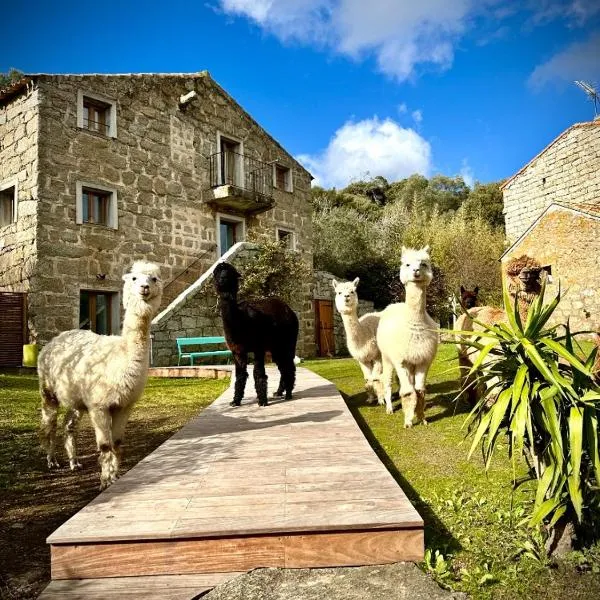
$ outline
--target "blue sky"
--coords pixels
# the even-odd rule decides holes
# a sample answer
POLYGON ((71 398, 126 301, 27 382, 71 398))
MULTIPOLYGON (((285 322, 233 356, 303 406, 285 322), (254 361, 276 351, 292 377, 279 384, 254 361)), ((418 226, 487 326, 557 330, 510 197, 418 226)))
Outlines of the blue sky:
POLYGON ((0 52, 0 72, 13 67, 31 73, 197 72, 206 69, 272 135, 309 168, 321 185, 341 187, 354 180, 380 174, 395 181, 412 173, 462 175, 469 181, 492 182, 512 175, 569 125, 593 118, 593 106, 573 83, 577 78, 600 84, 600 2, 596 0, 271 0, 132 1, 85 4, 64 0, 9 2, 3 9, 3 42, 0 52))

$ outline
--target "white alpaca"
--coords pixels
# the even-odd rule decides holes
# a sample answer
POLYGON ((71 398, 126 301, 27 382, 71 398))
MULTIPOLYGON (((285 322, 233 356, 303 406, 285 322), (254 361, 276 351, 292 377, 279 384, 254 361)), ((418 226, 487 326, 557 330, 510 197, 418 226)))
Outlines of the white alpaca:
POLYGON ((50 341, 39 354, 38 370, 42 409, 41 437, 43 446, 47 453, 48 468, 58 466, 55 455, 58 406, 65 406, 65 446, 71 469, 80 468, 76 452, 75 439, 76 427, 83 411, 88 411, 95 433, 101 470, 101 490, 109 485, 117 478, 124 430, 133 405, 141 397, 147 379, 149 360, 150 324, 161 303, 162 287, 159 265, 140 261, 132 266, 131 272, 124 275, 123 302, 125 312, 121 336, 99 335, 88 330, 74 330, 63 332, 50 341))
POLYGON ((334 279, 332 283, 335 293, 335 301, 336 307, 341 316, 344 325, 348 350, 353 358, 357 360, 363 373, 369 402, 379 401, 383 405, 383 391, 381 383, 381 355, 376 340, 376 334, 379 322, 379 313, 368 313, 358 318, 358 299, 356 291, 360 278, 356 278, 351 282, 338 282, 334 279))
POLYGON ((439 340, 438 325, 426 312, 426 290, 433 277, 428 246, 420 250, 402 248, 402 263, 400 271, 400 278, 406 289, 406 297, 405 302, 390 305, 380 313, 380 321, 377 333, 377 343, 382 355, 384 393, 387 413, 390 414, 394 411, 391 402, 393 373, 395 368, 399 379, 405 427, 411 427, 416 409, 416 417, 425 424, 425 383, 428 370, 436 355, 439 340))

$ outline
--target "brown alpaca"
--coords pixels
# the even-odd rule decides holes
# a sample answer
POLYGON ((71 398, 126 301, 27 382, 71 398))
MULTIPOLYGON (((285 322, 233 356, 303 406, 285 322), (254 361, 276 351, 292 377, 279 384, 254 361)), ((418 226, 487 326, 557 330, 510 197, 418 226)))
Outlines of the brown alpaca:
POLYGON ((460 293, 461 303, 465 308, 470 309, 476 307, 478 303, 478 299, 479 289, 477 285, 473 290, 467 290, 461 285, 460 289, 460 293))
MULTIPOLYGON (((542 268, 538 261, 525 255, 509 260, 506 266, 505 271, 508 291, 513 303, 516 299, 518 312, 522 322, 525 322, 529 308, 534 300, 538 297, 541 291, 541 276, 542 268)), ((456 319, 455 330, 481 332, 484 328, 472 319, 488 325, 508 322, 508 317, 503 309, 489 306, 474 307, 456 319)), ((461 384, 462 390, 467 386, 468 399, 471 404, 475 404, 483 390, 479 389, 474 380, 467 375, 479 355, 479 350, 463 343, 463 336, 456 335, 461 384)), ((487 362, 492 359, 488 354, 487 362)))

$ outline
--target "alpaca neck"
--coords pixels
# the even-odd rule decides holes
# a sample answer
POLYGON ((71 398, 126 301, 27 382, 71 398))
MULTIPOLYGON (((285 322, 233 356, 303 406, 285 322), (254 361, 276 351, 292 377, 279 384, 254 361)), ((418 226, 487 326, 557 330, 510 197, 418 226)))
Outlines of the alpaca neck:
POLYGON ((351 343, 359 337, 361 328, 356 308, 350 312, 345 313, 341 313, 342 322, 343 322, 346 333, 348 339, 351 343))
POLYGON ((413 282, 407 282, 405 285, 406 291, 405 306, 406 304, 408 315, 410 320, 421 321, 426 314, 426 286, 424 285, 413 282))
POLYGON ((223 321, 227 337, 230 337, 232 328, 240 319, 240 311, 237 299, 237 295, 233 294, 221 294, 219 298, 219 303, 223 321))
POLYGON ((152 312, 149 307, 140 307, 140 310, 126 310, 123 322, 121 336, 126 342, 128 349, 133 352, 139 352, 147 355, 150 339, 150 325, 152 317, 152 312))

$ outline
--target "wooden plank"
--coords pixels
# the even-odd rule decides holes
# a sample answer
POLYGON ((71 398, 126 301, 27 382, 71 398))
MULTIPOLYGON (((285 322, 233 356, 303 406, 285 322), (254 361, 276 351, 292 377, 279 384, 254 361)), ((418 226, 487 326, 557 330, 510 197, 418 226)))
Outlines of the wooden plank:
POLYGON ((37 600, 138 600, 142 598, 146 600, 190 600, 222 583, 243 573, 241 572, 223 573, 129 577, 115 578, 54 580, 43 591, 37 600))
POLYGON ((257 537, 193 540, 174 540, 159 542, 127 542, 95 544, 51 545, 51 579, 92 578, 201 573, 213 573, 231 571, 245 571, 259 567, 284 567, 284 546, 281 536, 261 536, 257 537))
POLYGON ((285 538, 285 567, 290 568, 298 568, 384 564, 402 561, 422 561, 424 550, 424 537, 422 528, 396 531, 373 531, 333 533, 325 533, 318 535, 305 535, 289 536, 285 538))
POLYGON ((293 568, 382 564, 406 560, 421 560, 423 555, 423 530, 419 528, 388 531, 350 531, 331 533, 298 534, 236 538, 152 542, 126 542, 101 544, 51 545, 52 565, 52 579, 70 579, 202 573, 249 570, 260 567, 284 567, 293 568))

